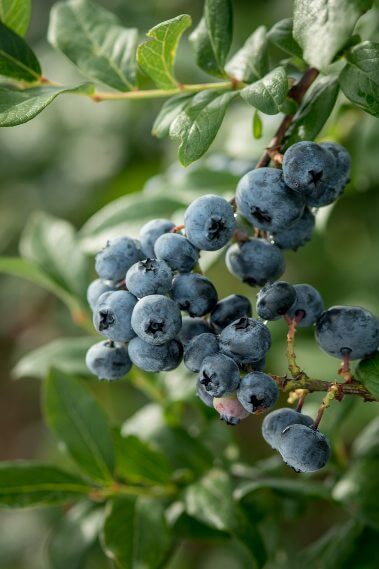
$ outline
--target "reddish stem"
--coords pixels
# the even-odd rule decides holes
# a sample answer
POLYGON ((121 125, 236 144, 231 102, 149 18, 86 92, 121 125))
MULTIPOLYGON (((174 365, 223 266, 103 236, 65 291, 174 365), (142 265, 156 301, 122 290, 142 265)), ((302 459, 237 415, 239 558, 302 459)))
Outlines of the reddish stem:
POLYGON ((181 225, 178 225, 174 227, 169 231, 172 233, 176 233, 184 229, 185 227, 185 225, 183 224, 179 224, 181 225))

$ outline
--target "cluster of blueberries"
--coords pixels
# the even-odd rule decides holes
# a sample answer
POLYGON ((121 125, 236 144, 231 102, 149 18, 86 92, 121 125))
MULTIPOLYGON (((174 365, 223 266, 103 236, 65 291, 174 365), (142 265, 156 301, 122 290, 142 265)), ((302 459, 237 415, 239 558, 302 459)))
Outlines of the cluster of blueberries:
MULTIPOLYGON (((278 398, 278 387, 273 378, 264 372, 265 357, 271 345, 271 335, 266 323, 284 316, 301 327, 316 325, 316 340, 325 351, 338 358, 360 359, 375 351, 379 344, 379 320, 363 308, 337 306, 325 311, 319 292, 308 284, 291 285, 283 281, 274 281, 284 269, 280 248, 285 243, 298 246, 305 241, 304 220, 313 215, 305 204, 313 206, 325 205, 341 193, 346 182, 350 163, 346 151, 338 145, 303 142, 293 146, 284 154, 283 169, 258 168, 244 175, 237 188, 236 201, 238 211, 258 229, 265 232, 264 236, 231 245, 226 254, 227 265, 232 272, 251 284, 266 285, 259 291, 256 309, 258 318, 252 318, 252 307, 248 298, 235 294, 220 300, 211 281, 197 271, 200 250, 213 251, 220 249, 232 240, 237 225, 235 212, 230 202, 216 195, 206 195, 197 199, 187 208, 184 218, 185 234, 168 219, 155 219, 143 225, 138 241, 127 236, 112 240, 97 254, 95 267, 99 278, 88 287, 88 301, 92 309, 95 329, 107 339, 92 346, 87 353, 86 365, 99 379, 116 380, 127 374, 133 364, 148 372, 170 371, 178 367, 182 360, 188 369, 198 374, 196 392, 204 404, 215 409, 228 424, 234 425, 250 414, 265 412, 274 406, 278 398)), ((272 447, 280 452, 285 462, 298 471, 314 471, 325 465, 330 453, 329 441, 314 426, 311 418, 286 407, 268 414, 263 423, 263 436, 272 447)))

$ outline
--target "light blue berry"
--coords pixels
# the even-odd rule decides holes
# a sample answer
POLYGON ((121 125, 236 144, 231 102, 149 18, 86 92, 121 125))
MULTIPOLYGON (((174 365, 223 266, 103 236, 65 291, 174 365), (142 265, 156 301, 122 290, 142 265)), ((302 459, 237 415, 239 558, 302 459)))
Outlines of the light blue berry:
POLYGON ((131 318, 133 310, 137 302, 137 298, 129 292, 121 290, 119 291, 109 292, 101 295, 96 305, 93 315, 94 326, 99 333, 110 340, 121 342, 126 342, 135 336, 131 323, 131 318))

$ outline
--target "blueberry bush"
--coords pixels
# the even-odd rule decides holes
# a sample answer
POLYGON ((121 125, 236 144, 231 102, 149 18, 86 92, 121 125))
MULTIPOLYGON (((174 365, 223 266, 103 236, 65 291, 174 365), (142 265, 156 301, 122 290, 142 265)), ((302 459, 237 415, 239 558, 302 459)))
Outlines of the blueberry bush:
MULTIPOLYGON (((129 28, 111 11, 89 0, 68 0, 52 5, 47 40, 73 64, 82 80, 68 84, 44 72, 37 56, 25 39, 31 8, 29 0, 0 0, 0 127, 13 127, 30 121, 62 95, 96 104, 161 99, 151 131, 157 139, 172 138, 177 145, 179 163, 148 181, 142 192, 128 193, 97 210, 78 231, 65 220, 43 214, 34 214, 21 235, 20 255, 0 257, 0 272, 36 283, 65 304, 81 336, 76 332, 24 355, 15 368, 16 375, 42 378, 42 412, 63 453, 55 462, 21 460, 0 462, 0 506, 5 509, 49 506, 57 515, 47 549, 51 569, 114 566, 123 569, 175 568, 175 556, 189 541, 200 547, 199 561, 211 547, 230 552, 234 566, 274 569, 297 567, 370 569, 378 564, 379 428, 371 410, 379 400, 379 318, 369 308, 349 304, 329 305, 300 261, 297 271, 285 270, 288 258, 292 267, 328 215, 341 207, 355 168, 354 158, 339 140, 337 123, 379 116, 379 46, 372 24, 378 14, 369 0, 294 0, 292 17, 253 29, 243 45, 233 43, 233 1, 205 0, 201 18, 188 37, 193 59, 175 57, 193 20, 185 13, 155 25, 143 40, 137 28, 129 28), (238 105, 251 110, 251 134, 257 146, 274 123, 272 139, 261 145, 261 156, 244 160, 208 153, 229 111, 238 105), (297 341, 303 334, 319 349, 317 362, 331 358, 330 376, 322 377, 298 355, 297 341), (129 413, 113 413, 107 401, 112 391, 126 386, 141 392, 138 405, 129 413), (238 431, 260 430, 268 455, 254 461, 254 444, 247 458, 238 451, 238 431), (328 528, 304 543, 292 529, 296 518, 317 526, 320 510, 331 512, 328 528), (344 441, 344 428, 355 408, 363 409, 359 437, 344 441), (282 350, 282 367, 272 366, 271 351, 282 350), (93 548, 101 548, 98 565, 86 564, 93 548), (183 81, 196 64, 199 83, 183 81)), ((312 254, 323 262, 321 247, 312 254)), ((346 280, 355 278, 346 270, 346 280)))

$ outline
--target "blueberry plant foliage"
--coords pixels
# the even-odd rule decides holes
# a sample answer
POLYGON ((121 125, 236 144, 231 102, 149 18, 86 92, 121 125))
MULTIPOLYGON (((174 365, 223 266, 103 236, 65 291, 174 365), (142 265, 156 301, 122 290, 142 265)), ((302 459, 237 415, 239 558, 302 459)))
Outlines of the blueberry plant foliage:
MULTIPOLYGON (((339 199, 350 175, 348 152, 334 142, 313 143, 331 114, 340 91, 349 103, 376 117, 379 113, 379 45, 355 33, 361 16, 372 8, 369 0, 295 0, 293 17, 280 21, 269 30, 259 25, 233 55, 233 8, 231 0, 205 0, 203 16, 189 36, 197 66, 209 76, 209 83, 183 84, 180 65, 175 66, 176 50, 192 24, 190 15, 180 15, 154 26, 142 41, 138 29, 126 27, 115 15, 89 0, 70 0, 56 3, 51 10, 48 42, 68 58, 83 76, 82 84, 65 85, 45 76, 37 57, 24 39, 31 13, 30 0, 0 0, 0 126, 12 127, 33 119, 60 95, 86 98, 93 102, 165 98, 151 131, 158 138, 170 137, 177 142, 179 162, 185 167, 201 158, 209 149, 229 108, 238 98, 253 109, 253 135, 262 136, 262 115, 281 115, 275 136, 257 164, 226 170, 215 179, 203 165, 176 179, 177 191, 163 195, 150 190, 117 200, 96 213, 77 233, 68 222, 42 214, 34 215, 23 232, 19 257, 0 257, 0 271, 35 282, 65 303, 85 336, 57 340, 21 358, 14 375, 42 378, 44 418, 70 462, 65 468, 28 460, 0 463, 0 507, 17 508, 63 504, 62 521, 48 548, 52 567, 82 567, 82 558, 98 539, 105 554, 121 569, 165 567, 183 539, 231 543, 243 567, 288 567, 275 557, 275 536, 268 539, 258 496, 262 490, 270 493, 274 507, 284 512, 290 502, 300 508, 311 500, 326 501, 351 512, 351 521, 335 525, 329 534, 301 551, 291 553, 291 565, 302 567, 323 560, 323 567, 345 567, 349 543, 363 543, 368 532, 379 530, 379 514, 371 499, 378 493, 378 421, 371 423, 355 442, 350 466, 343 470, 334 458, 337 451, 318 428, 326 408, 331 406, 340 422, 338 405, 348 399, 373 404, 379 400, 379 320, 364 308, 343 306, 325 309, 319 293, 310 285, 278 281, 284 270, 283 250, 297 248, 311 238, 317 209, 339 199), (282 406, 264 416, 262 436, 298 473, 326 468, 316 477, 294 476, 277 462, 257 464, 253 469, 234 460, 230 431, 214 427, 217 413, 230 424, 272 408, 283 390, 294 407, 282 406), (89 369, 101 378, 114 381, 124 376, 151 401, 120 425, 113 425, 89 385, 89 369), (309 376, 298 363, 295 351, 296 329, 315 325, 316 340, 324 351, 343 362, 329 382, 309 376), (255 314, 248 299, 238 294, 218 300, 216 288, 203 274, 225 246, 228 271, 248 284, 260 287, 255 314), (264 359, 272 343, 268 322, 284 316, 288 324, 287 345, 288 373, 280 376, 266 369, 264 359), (315 418, 301 413, 302 404, 316 391, 325 394, 315 418), (101 280, 90 284, 88 255, 106 246, 96 257, 96 270, 101 280), (276 66, 269 55, 273 45, 283 56, 276 66), (236 194, 229 201, 219 196, 235 186, 236 194), (106 338, 101 343, 91 324, 93 310, 95 329, 106 338), (360 361, 353 371, 351 361, 360 361)), ((157 182, 164 186, 169 171, 157 182)))

